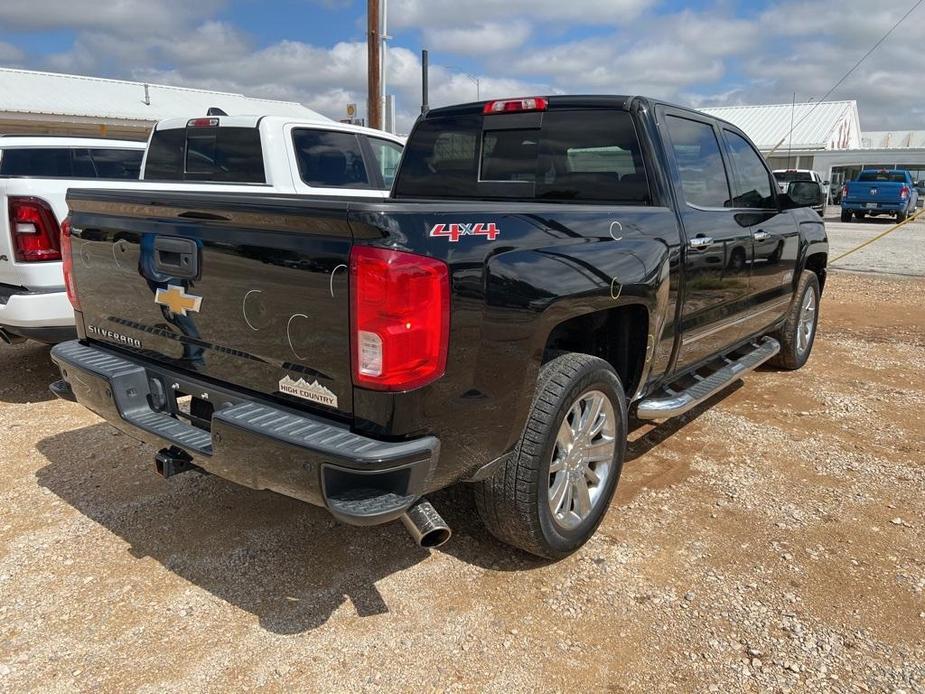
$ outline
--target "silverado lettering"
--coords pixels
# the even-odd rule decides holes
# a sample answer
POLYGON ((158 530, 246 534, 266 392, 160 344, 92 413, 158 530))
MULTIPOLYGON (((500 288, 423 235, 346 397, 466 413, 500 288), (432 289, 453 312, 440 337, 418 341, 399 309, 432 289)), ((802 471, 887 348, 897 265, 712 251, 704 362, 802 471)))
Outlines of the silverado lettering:
POLYGON ((421 546, 437 546, 451 533, 425 496, 459 482, 474 485, 474 501, 487 528, 501 540, 543 557, 562 558, 591 538, 611 504, 623 465, 628 429, 633 421, 671 419, 701 404, 762 363, 795 370, 806 364, 813 346, 829 251, 822 218, 781 190, 758 151, 737 127, 702 113, 647 98, 597 95, 536 97, 441 108, 421 115, 410 136, 389 199, 186 192, 70 190, 71 224, 65 258, 80 258, 71 271, 79 339, 54 348, 53 357, 64 373, 54 392, 83 403, 126 432, 157 447, 158 468, 166 474, 193 468, 325 507, 342 522, 366 526, 400 519, 421 546), (208 299, 208 311, 179 316, 150 301, 164 274, 155 268, 156 249, 181 248, 188 259, 171 280, 208 299), (93 328, 105 319, 125 326, 125 336, 93 328), (178 412, 177 397, 193 394, 188 418, 178 412), (118 351, 99 338, 120 341, 118 351))
POLYGON ((106 329, 101 329, 89 323, 86 327, 87 333, 97 336, 102 337, 114 342, 140 349, 142 348, 142 343, 140 340, 106 329))

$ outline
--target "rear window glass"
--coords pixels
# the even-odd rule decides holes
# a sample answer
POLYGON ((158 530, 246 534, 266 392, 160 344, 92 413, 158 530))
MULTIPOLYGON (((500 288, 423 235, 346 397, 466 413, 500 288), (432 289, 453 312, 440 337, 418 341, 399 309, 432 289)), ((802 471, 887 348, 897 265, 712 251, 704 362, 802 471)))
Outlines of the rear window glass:
POLYGON ((352 133, 306 129, 294 129, 292 136, 301 178, 307 185, 315 187, 350 188, 370 188, 370 180, 365 166, 360 143, 358 137, 352 133))
POLYGON ((812 174, 808 172, 790 171, 777 171, 772 173, 777 181, 783 183, 788 183, 794 181, 809 181, 813 180, 812 174))
POLYGON ((99 148, 18 148, 4 150, 0 155, 0 175, 57 178, 90 179, 138 179, 143 151, 139 150, 99 148))
POLYGON ((259 129, 251 127, 218 127, 214 128, 179 128, 155 131, 149 146, 144 175, 145 180, 174 181, 209 181, 229 183, 266 183, 259 129))
POLYGON ((396 196, 464 198, 471 197, 529 199, 560 201, 622 202, 628 204, 649 204, 649 189, 640 146, 630 114, 611 110, 586 110, 582 111, 551 111, 536 119, 537 127, 506 128, 505 116, 452 116, 421 121, 409 141, 395 190, 396 196))
POLYGON ((906 183, 906 176, 904 172, 890 171, 864 171, 858 176, 858 181, 865 182, 893 182, 906 183))

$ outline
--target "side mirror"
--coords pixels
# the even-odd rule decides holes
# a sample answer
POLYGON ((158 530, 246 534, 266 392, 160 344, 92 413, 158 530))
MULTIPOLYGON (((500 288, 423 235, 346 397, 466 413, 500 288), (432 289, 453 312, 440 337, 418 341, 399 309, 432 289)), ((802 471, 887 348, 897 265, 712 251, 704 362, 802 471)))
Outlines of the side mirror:
POLYGON ((825 200, 824 192, 819 184, 813 181, 792 181, 788 187, 787 194, 797 207, 811 207, 823 204, 825 200))
POLYGON ((829 186, 831 182, 827 180, 825 181, 824 181, 822 185, 825 186, 829 186))

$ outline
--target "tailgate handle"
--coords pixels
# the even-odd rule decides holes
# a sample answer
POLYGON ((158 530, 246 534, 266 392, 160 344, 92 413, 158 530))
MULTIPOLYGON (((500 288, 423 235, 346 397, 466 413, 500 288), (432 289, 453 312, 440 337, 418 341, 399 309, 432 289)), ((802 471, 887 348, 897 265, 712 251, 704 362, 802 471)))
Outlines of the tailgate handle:
POLYGON ((211 221, 231 221, 228 217, 217 214, 206 212, 189 211, 178 214, 178 218, 211 221))
POLYGON ((155 256, 155 269, 160 272, 176 278, 189 279, 197 279, 199 272, 199 256, 198 247, 195 241, 188 239, 173 237, 157 237, 154 244, 155 256))

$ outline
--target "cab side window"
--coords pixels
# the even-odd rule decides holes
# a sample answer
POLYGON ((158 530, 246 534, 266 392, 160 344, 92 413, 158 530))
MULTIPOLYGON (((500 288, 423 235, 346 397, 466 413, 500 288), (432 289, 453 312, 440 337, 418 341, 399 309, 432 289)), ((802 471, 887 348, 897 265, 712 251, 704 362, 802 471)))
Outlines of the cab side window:
POLYGON ((402 146, 394 142, 373 137, 368 137, 368 141, 371 147, 377 164, 380 170, 385 190, 390 189, 395 178, 398 166, 402 153, 402 146))
POLYGON ((772 192, 770 177, 761 157, 747 141, 741 136, 728 130, 724 130, 724 135, 728 146, 728 150, 735 172, 733 183, 734 194, 733 201, 733 206, 737 208, 762 209, 777 209, 777 202, 772 192))
POLYGON ((293 129, 292 137, 301 177, 305 184, 315 187, 340 188, 358 188, 367 189, 371 187, 358 137, 353 133, 307 129, 293 129))
POLYGON ((720 147, 713 125, 677 116, 669 115, 666 120, 674 155, 680 175, 685 200, 690 204, 701 207, 714 208, 731 207, 729 181, 722 158, 720 147))

